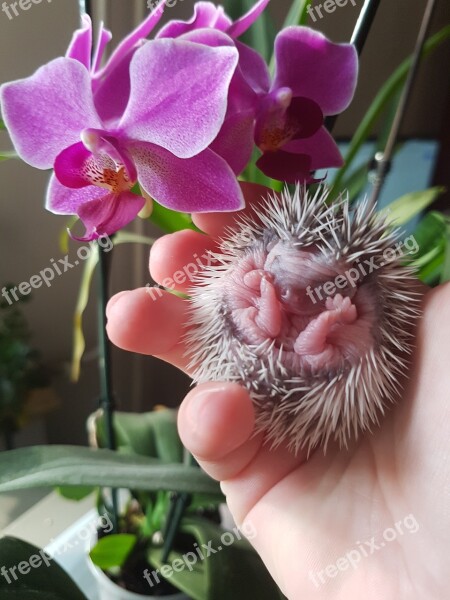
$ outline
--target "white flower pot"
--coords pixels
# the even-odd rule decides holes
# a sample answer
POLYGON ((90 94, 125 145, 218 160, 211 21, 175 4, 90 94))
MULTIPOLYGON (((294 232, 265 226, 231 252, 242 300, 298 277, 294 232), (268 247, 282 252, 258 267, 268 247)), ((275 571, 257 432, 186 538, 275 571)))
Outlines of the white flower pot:
MULTIPOLYGON (((142 600, 155 598, 155 596, 145 596, 128 591, 122 588, 109 579, 102 570, 94 565, 91 560, 87 556, 88 565, 91 572, 96 580, 98 587, 98 600, 142 600)), ((188 596, 182 593, 172 594, 174 595, 160 596, 161 600, 189 600, 188 596)))

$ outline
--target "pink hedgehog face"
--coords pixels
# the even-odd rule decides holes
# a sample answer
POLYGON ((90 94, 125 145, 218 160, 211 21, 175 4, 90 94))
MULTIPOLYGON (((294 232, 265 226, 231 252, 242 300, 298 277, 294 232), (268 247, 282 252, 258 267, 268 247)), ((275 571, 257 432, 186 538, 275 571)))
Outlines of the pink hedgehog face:
POLYGON ((274 445, 286 443, 295 451, 302 447, 326 446, 331 438, 343 445, 378 421, 380 413, 398 390, 398 375, 406 371, 406 356, 410 349, 411 328, 419 313, 417 305, 419 298, 412 269, 403 266, 403 259, 411 250, 409 246, 403 252, 398 236, 367 203, 362 203, 351 213, 347 200, 329 206, 325 203, 327 191, 321 188, 312 199, 300 188, 295 194, 267 200, 254 219, 247 218, 222 243, 222 254, 215 254, 216 262, 200 275, 198 284, 192 291, 191 328, 187 340, 197 381, 220 380, 235 381, 247 387, 255 404, 258 431, 264 431, 267 440, 274 445))

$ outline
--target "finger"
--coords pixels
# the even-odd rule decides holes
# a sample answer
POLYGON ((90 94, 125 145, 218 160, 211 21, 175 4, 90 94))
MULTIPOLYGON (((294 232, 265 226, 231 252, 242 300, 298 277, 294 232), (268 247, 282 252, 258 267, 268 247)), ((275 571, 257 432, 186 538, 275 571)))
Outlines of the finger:
POLYGON ((211 237, 191 230, 183 230, 160 238, 154 243, 150 253, 150 273, 152 278, 163 287, 186 293, 193 284, 195 277, 204 267, 209 265, 211 260, 208 252, 217 250, 217 245, 211 237))
POLYGON ((213 213, 193 215, 194 219, 199 227, 210 235, 206 235, 190 230, 185 230, 164 236, 155 242, 150 253, 150 272, 153 279, 159 284, 166 288, 172 289, 180 292, 187 293, 195 280, 195 276, 206 266, 210 264, 209 252, 216 251, 218 247, 217 238, 223 235, 225 228, 235 224, 238 215, 251 214, 270 190, 261 185, 242 183, 242 187, 247 200, 247 208, 237 213, 213 213))
POLYGON ((246 202, 246 206, 243 210, 230 213, 198 213, 192 215, 193 222, 199 229, 213 237, 219 238, 224 235, 226 228, 235 226, 237 221, 245 215, 254 215, 254 209, 258 207, 267 197, 269 193, 273 195, 273 190, 258 184, 253 184, 245 182, 240 183, 246 202))
POLYGON ((187 395, 180 408, 178 418, 179 433, 184 445, 188 448, 207 472, 216 479, 223 480, 241 471, 253 458, 261 446, 261 438, 251 438, 254 427, 254 411, 252 403, 245 389, 234 383, 211 382, 199 385, 187 395))
POLYGON ((254 505, 277 483, 303 462, 304 458, 291 454, 285 449, 270 450, 269 446, 262 446, 262 435, 253 436, 255 420, 253 404, 246 390, 235 383, 224 383, 216 382, 200 385, 191 391, 185 399, 179 411, 178 424, 180 436, 184 444, 198 460, 203 469, 216 479, 222 481, 222 487, 233 515, 238 522, 242 521, 254 505))
POLYGON ((185 328, 187 305, 186 301, 166 291, 152 288, 142 288, 131 291, 123 292, 113 297, 108 304, 107 311, 108 322, 107 327, 107 332, 110 339, 114 344, 123 349, 138 353, 155 356, 170 363, 187 372, 187 366, 190 359, 184 355, 186 349, 182 337, 186 330, 185 328))

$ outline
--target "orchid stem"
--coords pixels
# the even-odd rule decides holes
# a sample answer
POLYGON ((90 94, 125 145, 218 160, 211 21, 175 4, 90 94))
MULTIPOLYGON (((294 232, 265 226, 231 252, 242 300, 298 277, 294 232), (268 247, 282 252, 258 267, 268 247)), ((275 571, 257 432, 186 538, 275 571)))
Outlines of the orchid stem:
MULTIPOLYGON (((98 307, 99 374, 100 384, 100 397, 99 404, 103 411, 105 421, 106 439, 107 445, 110 450, 116 450, 116 442, 114 428, 114 404, 112 388, 111 350, 110 343, 106 334, 106 307, 109 297, 109 290, 108 290, 110 267, 110 258, 106 250, 97 244, 98 257, 99 261, 99 284, 98 307)), ((111 489, 111 506, 109 507, 112 519, 112 533, 117 532, 118 526, 118 510, 117 489, 111 489)), ((87 13, 92 19, 92 11, 91 0, 79 0, 79 8, 80 16, 87 13)))
MULTIPOLYGON (((103 410, 105 422, 106 436, 107 445, 110 450, 116 450, 116 442, 114 428, 114 402, 112 390, 111 348, 106 333, 106 307, 108 300, 108 286, 110 270, 110 258, 107 252, 99 245, 97 245, 99 257, 99 290, 98 313, 99 339, 99 364, 100 386, 101 391, 100 396, 100 406, 103 410)), ((113 532, 117 531, 118 519, 117 489, 111 489, 111 507, 113 526, 113 532)))

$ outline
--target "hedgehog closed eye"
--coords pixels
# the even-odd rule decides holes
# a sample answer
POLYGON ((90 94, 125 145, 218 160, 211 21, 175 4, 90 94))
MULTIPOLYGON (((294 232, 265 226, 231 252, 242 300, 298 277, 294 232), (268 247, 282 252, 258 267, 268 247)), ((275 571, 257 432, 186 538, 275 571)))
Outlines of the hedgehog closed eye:
POLYGON ((235 230, 229 231, 212 265, 200 273, 191 294, 190 325, 187 344, 196 383, 211 380, 236 381, 248 389, 256 408, 256 432, 264 432, 266 441, 274 446, 286 444, 296 453, 301 447, 310 450, 334 440, 343 446, 377 424, 387 405, 396 398, 408 363, 414 324, 420 313, 420 297, 412 268, 403 265, 399 230, 393 230, 366 200, 352 210, 346 197, 330 205, 326 203, 328 190, 321 186, 312 197, 303 187, 298 187, 293 195, 286 190, 281 197, 269 197, 257 211, 255 218, 243 217, 235 230))

